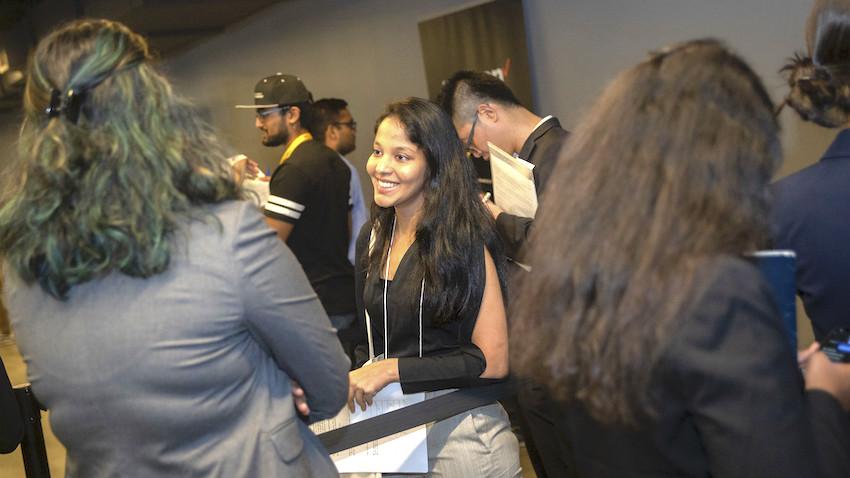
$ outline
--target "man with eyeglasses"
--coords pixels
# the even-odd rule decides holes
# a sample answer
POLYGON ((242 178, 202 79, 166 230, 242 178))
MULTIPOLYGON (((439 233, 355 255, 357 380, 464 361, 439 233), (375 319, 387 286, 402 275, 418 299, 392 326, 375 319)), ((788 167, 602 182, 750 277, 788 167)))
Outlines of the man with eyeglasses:
POLYGON ((350 262, 354 264, 356 238, 359 231, 368 218, 368 213, 362 191, 358 169, 345 157, 356 149, 356 136, 357 124, 348 108, 348 103, 344 100, 336 98, 324 98, 313 102, 313 120, 309 129, 314 139, 322 142, 331 149, 336 151, 349 168, 351 175, 350 187, 352 203, 352 236, 349 243, 348 256, 350 262))
MULTIPOLYGON (((533 174, 538 198, 542 192, 560 151, 569 133, 562 128, 557 118, 548 116, 542 118, 522 106, 508 86, 502 81, 488 74, 470 71, 458 71, 444 83, 437 101, 450 116, 461 140, 466 145, 468 156, 489 161, 488 141, 501 149, 534 164, 533 174)), ((512 421, 519 422, 525 444, 538 477, 572 477, 576 472, 570 458, 572 454, 571 444, 559 434, 554 425, 558 415, 557 409, 550 401, 546 390, 542 385, 529 382, 520 388, 515 404, 509 400, 504 403, 512 421)), ((519 255, 534 219, 506 213, 489 199, 486 204, 496 221, 496 228, 503 241, 508 257, 514 260, 521 260, 519 255)), ((523 271, 516 268, 510 282, 521 280, 523 271)), ((489 178, 489 167, 485 166, 484 172, 489 178)))
POLYGON ((256 110, 255 125, 261 133, 262 144, 271 147, 283 146, 284 151, 269 183, 269 197, 263 208, 266 222, 289 247, 301 264, 313 288, 338 332, 349 327, 355 318, 354 278, 352 265, 348 260, 347 253, 351 230, 350 170, 337 153, 313 138, 307 129, 312 115, 312 96, 300 79, 292 75, 278 73, 259 80, 254 91, 255 104, 236 106, 256 110))
MULTIPOLYGON (((437 101, 451 117, 460 138, 465 143, 469 156, 489 161, 488 142, 535 165, 533 173, 538 196, 541 194, 560 150, 569 133, 560 126, 558 119, 550 115, 542 118, 522 106, 508 86, 496 77, 482 72, 459 71, 445 82, 437 101)), ((491 201, 486 201, 487 206, 496 220, 499 233, 505 244, 507 256, 516 260, 527 235, 533 219, 508 214, 491 201)), ((489 166, 480 174, 489 174, 489 166)))

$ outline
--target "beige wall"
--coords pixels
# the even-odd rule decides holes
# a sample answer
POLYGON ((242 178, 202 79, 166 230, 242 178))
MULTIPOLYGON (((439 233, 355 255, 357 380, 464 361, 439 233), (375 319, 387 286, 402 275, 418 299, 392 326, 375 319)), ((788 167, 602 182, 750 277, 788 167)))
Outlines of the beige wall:
MULTIPOLYGON (((337 96, 350 100, 352 112, 361 125, 358 135, 358 149, 351 157, 362 170, 372 138, 372 123, 387 102, 408 95, 427 95, 416 22, 481 2, 477 0, 291 0, 268 8, 213 39, 169 60, 165 66, 181 92, 195 99, 220 130, 223 138, 237 151, 244 152, 271 166, 279 151, 260 146, 250 112, 234 110, 231 105, 249 100, 255 80, 278 70, 300 74, 316 96, 337 96)), ((787 57, 803 47, 802 29, 810 2, 795 0, 525 0, 526 19, 537 112, 557 114, 568 128, 573 126, 613 74, 645 56, 648 51, 668 43, 701 36, 715 36, 728 42, 755 66, 777 101, 786 91, 777 71, 787 57)), ((786 160, 781 176, 814 161, 827 145, 835 132, 803 124, 788 110, 782 115, 786 160)), ((6 152, 17 133, 16 121, 7 114, 0 114, 0 144, 6 152)))
MULTIPOLYGON (((787 91, 778 71, 787 58, 804 47, 803 28, 811 3, 807 0, 566 0, 526 0, 526 10, 533 70, 536 74, 537 95, 541 103, 561 115, 567 125, 574 126, 582 113, 613 75, 662 45, 690 38, 711 36, 722 39, 750 62, 763 79, 775 101, 781 100, 787 91)), ((786 160, 780 176, 796 170, 816 160, 834 136, 834 132, 804 124, 787 108, 782 115, 786 160)))

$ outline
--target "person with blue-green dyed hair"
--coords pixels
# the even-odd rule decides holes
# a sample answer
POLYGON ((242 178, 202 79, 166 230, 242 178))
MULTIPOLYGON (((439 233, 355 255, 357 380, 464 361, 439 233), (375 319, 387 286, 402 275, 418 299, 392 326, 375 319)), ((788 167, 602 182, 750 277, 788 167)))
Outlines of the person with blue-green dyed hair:
POLYGON ((81 19, 58 28, 39 43, 28 67, 19 155, 7 166, 0 201, 0 257, 4 257, 4 296, 35 394, 50 411, 51 428, 67 450, 67 476, 335 476, 334 464, 305 423, 334 415, 347 400, 349 363, 321 305, 298 262, 243 195, 231 175, 224 149, 190 104, 173 93, 169 82, 154 69, 146 41, 118 22, 81 19))

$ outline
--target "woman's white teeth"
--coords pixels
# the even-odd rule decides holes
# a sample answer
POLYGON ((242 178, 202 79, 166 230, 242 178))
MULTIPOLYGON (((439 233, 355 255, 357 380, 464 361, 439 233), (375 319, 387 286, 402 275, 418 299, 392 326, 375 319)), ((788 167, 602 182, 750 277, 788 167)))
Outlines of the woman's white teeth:
POLYGON ((379 186, 383 188, 390 188, 394 187, 398 185, 398 183, 382 181, 379 181, 379 186))

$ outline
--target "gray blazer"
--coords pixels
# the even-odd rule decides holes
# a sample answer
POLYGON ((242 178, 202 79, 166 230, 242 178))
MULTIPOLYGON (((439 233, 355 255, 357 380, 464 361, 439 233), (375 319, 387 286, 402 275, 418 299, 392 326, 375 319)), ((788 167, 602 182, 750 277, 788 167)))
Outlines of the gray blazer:
POLYGON ((347 399, 349 363, 319 301, 293 254, 264 223, 259 212, 248 202, 232 202, 209 207, 210 221, 194 221, 175 233, 171 264, 166 272, 146 279, 115 274, 75 287, 65 303, 49 297, 36 285, 26 286, 16 274, 6 271, 6 301, 36 396, 49 409, 52 429, 67 449, 66 477, 323 477, 337 474, 325 450, 294 411, 289 379, 297 380, 307 393, 312 421, 335 415, 347 399))

